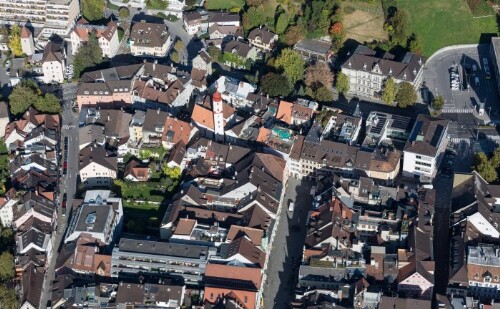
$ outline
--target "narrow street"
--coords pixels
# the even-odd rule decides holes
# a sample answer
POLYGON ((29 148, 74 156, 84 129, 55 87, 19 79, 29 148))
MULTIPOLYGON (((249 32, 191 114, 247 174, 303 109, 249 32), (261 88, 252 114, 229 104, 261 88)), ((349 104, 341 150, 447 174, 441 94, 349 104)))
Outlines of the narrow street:
POLYGON ((61 195, 58 198, 58 212, 57 223, 58 227, 52 238, 53 242, 53 252, 46 269, 44 282, 40 300, 40 308, 45 308, 48 300, 51 300, 52 294, 52 283, 54 279, 54 269, 67 225, 67 222, 76 189, 78 170, 79 138, 78 133, 78 114, 72 111, 71 104, 74 98, 76 91, 76 84, 64 84, 62 94, 62 108, 61 139, 60 146, 62 154, 62 159, 61 166, 65 159, 63 142, 64 143, 65 137, 68 137, 68 146, 67 159, 68 165, 67 174, 61 177, 60 188, 61 195), (64 210, 61 205, 63 193, 67 193, 67 206, 64 210))
POLYGON ((290 177, 287 184, 285 195, 281 205, 282 209, 279 218, 277 218, 277 228, 270 252, 269 263, 267 269, 267 279, 264 284, 263 301, 263 308, 268 309, 280 309, 289 308, 294 296, 294 292, 298 275, 300 263, 302 259, 303 249, 306 233, 306 229, 305 225, 308 213, 312 203, 312 198, 309 193, 312 185, 311 181, 300 180, 290 177), (288 211, 289 199, 295 202, 295 208, 293 212, 288 211))

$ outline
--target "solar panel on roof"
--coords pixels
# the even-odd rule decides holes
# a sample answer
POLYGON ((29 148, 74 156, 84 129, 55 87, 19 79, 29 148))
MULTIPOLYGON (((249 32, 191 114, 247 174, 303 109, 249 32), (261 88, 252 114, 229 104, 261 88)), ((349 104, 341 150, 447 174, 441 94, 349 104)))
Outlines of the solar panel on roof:
POLYGON ((407 52, 404 57, 402 61, 404 63, 409 63, 413 55, 411 53, 407 52))
POLYGON ((434 133, 431 140, 430 144, 435 147, 438 145, 439 141, 444 130, 444 127, 440 124, 438 124, 434 133))
POLYGON ((418 135, 422 127, 423 123, 424 122, 420 120, 415 123, 415 126, 409 138, 409 141, 414 141, 416 139, 416 135, 418 135))

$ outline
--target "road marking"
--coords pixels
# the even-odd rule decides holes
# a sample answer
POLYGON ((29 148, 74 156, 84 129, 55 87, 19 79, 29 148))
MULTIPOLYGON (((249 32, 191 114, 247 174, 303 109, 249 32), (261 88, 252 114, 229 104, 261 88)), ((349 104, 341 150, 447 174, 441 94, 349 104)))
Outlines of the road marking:
POLYGON ((65 130, 74 129, 75 127, 75 125, 63 125, 63 129, 65 130))

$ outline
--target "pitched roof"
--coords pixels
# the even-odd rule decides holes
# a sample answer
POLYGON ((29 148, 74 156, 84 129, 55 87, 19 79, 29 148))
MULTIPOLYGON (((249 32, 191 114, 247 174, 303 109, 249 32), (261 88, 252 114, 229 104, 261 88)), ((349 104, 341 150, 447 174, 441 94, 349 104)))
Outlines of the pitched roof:
POLYGON ((162 137, 162 141, 165 141, 171 143, 176 144, 181 141, 185 144, 188 144, 190 135, 191 134, 192 126, 188 123, 178 119, 174 117, 167 117, 164 128, 162 137))
POLYGON ((117 156, 109 156, 108 152, 105 148, 91 145, 90 145, 80 150, 79 159, 80 157, 79 168, 80 170, 85 167, 89 165, 90 163, 95 162, 100 165, 112 170, 117 171, 117 156))
POLYGON ((192 116, 191 117, 194 122, 204 126, 213 130, 214 130, 214 125, 213 112, 209 109, 197 104, 195 104, 192 112, 192 116))
POLYGON ((125 167, 124 173, 124 177, 130 175, 140 181, 147 181, 149 177, 149 167, 144 165, 140 162, 134 159, 131 159, 127 164, 125 167))
POLYGON ((146 46, 151 47, 160 47, 168 41, 169 35, 167 26, 164 24, 148 23, 140 21, 136 23, 132 26, 130 34, 130 38, 134 43, 134 45, 146 46))
MULTIPOLYGON (((256 289, 258 290, 260 287, 262 279, 261 268, 243 267, 233 266, 229 265, 217 264, 207 264, 205 272, 205 277, 210 277, 224 279, 232 279, 251 282, 256 289)), ((231 288, 230 281, 225 283, 230 285, 225 286, 231 288)), ((223 282, 219 282, 218 286, 225 285, 223 282)))
POLYGON ((247 259, 247 260, 261 268, 263 268, 265 259, 265 253, 245 237, 240 237, 232 241, 231 241, 225 249, 224 256, 225 258, 229 258, 237 254, 239 254, 243 257, 247 259))
POLYGON ((231 241, 240 237, 245 236, 249 238, 251 242, 255 245, 260 246, 262 239, 264 235, 264 231, 263 230, 254 228, 235 225, 232 225, 229 230, 226 239, 227 241, 231 241))
POLYGON ((268 29, 264 28, 256 28, 252 30, 251 30, 248 36, 249 41, 250 40, 254 40, 258 37, 260 37, 260 40, 265 44, 270 44, 276 35, 275 33, 269 31, 268 29))
POLYGON ((185 218, 181 218, 175 227, 173 235, 191 235, 193 229, 197 223, 197 221, 193 219, 185 218))
POLYGON ((143 131, 156 132, 157 128, 164 128, 165 123, 167 118, 168 118, 168 113, 160 110, 148 109, 146 113, 144 122, 143 127, 143 131))
POLYGON ((365 70, 370 71, 376 68, 380 69, 383 75, 389 75, 393 76, 397 79, 413 82, 424 64, 423 59, 419 56, 411 52, 407 52, 402 60, 400 61, 395 60, 393 55, 387 53, 381 56, 383 57, 378 57, 374 51, 363 46, 356 49, 356 50, 342 66, 343 68, 357 70, 365 70))
POLYGON ((63 46, 59 44, 49 41, 49 42, 45 47, 44 49, 42 61, 44 62, 48 62, 55 61, 61 63, 62 63, 63 57, 63 46))
POLYGON ((21 30, 20 37, 22 39, 31 37, 32 35, 31 31, 25 26, 23 26, 21 30))

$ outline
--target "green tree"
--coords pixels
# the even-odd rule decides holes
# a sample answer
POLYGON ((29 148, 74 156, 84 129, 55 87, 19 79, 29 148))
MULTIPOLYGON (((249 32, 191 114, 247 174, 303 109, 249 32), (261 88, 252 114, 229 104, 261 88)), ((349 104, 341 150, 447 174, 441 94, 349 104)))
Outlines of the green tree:
POLYGON ((33 80, 23 80, 17 85, 16 85, 12 92, 9 96, 9 102, 10 110, 13 115, 19 115, 24 113, 31 105, 36 103, 41 95, 41 91, 33 80))
POLYGON ((243 14, 243 27, 246 32, 265 23, 265 17, 262 10, 256 7, 252 6, 243 14))
POLYGON ((497 180, 498 176, 497 172, 491 161, 489 160, 484 152, 480 152, 475 154, 474 163, 474 169, 488 182, 492 182, 496 180, 497 180))
POLYGON ((59 99, 53 94, 51 93, 47 93, 43 96, 39 96, 38 100, 35 101, 34 106, 36 110, 43 113, 56 114, 60 112, 61 111, 61 107, 59 99))
POLYGON ((182 52, 184 48, 184 44, 183 44, 182 40, 178 39, 175 43, 174 45, 174 49, 178 52, 182 52))
POLYGON ((207 51, 211 58, 213 62, 218 62, 221 60, 222 56, 222 51, 218 48, 214 46, 209 46, 207 50, 207 51))
POLYGON ((494 168, 496 169, 500 168, 500 147, 497 147, 494 151, 490 160, 491 163, 494 168))
POLYGON ((408 40, 408 49, 412 52, 418 55, 421 55, 423 51, 423 47, 422 42, 418 36, 416 35, 418 34, 413 33, 408 40))
POLYGON ((8 251, 4 251, 4 252, 0 254, 0 281, 3 281, 11 279, 14 277, 14 259, 13 255, 9 252, 8 251))
POLYGON ((180 61, 180 54, 175 50, 173 50, 170 54, 170 59, 175 63, 179 63, 180 61))
POLYGON ((128 8, 126 7, 120 7, 118 11, 120 19, 123 19, 121 20, 128 18, 130 16, 130 12, 128 8))
POLYGON ((16 294, 15 289, 9 288, 2 284, 0 284, 0 303, 2 307, 2 309, 15 309, 19 308, 18 301, 16 294))
POLYGON ((417 95, 415 89, 412 84, 406 81, 405 81, 401 83, 400 83, 398 89, 399 87, 396 97, 396 101, 398 102, 398 106, 404 108, 414 105, 417 99, 417 95))
POLYGON ((315 100, 319 101, 320 102, 332 102, 333 100, 333 95, 331 89, 324 86, 319 86, 315 91, 315 97, 314 95, 315 100))
POLYGON ((388 30, 390 35, 390 39, 394 44, 398 44, 404 46, 405 46, 407 40, 408 34, 408 27, 407 23, 408 18, 406 12, 397 9, 393 16, 389 18, 387 30, 388 30))
POLYGON ((397 87, 395 82, 393 78, 391 77, 390 77, 385 80, 382 95, 382 101, 388 104, 391 104, 395 102, 397 91, 397 87))
POLYGON ((174 167, 169 167, 166 161, 164 164, 163 162, 162 169, 163 173, 169 178, 175 181, 180 179, 181 175, 182 172, 180 168, 176 166, 174 167))
POLYGON ((83 44, 78 50, 75 56, 74 63, 74 71, 75 79, 78 79, 83 72, 88 69, 96 66, 101 63, 102 59, 102 51, 99 46, 98 41, 95 35, 91 34, 87 43, 83 44))
POLYGON ((349 90, 349 80, 348 76, 343 73, 344 72, 339 72, 336 79, 336 87, 338 92, 342 94, 344 94, 348 92, 349 90))
POLYGON ((275 24, 275 29, 276 33, 280 35, 284 33, 289 24, 289 19, 288 15, 284 12, 283 11, 278 17, 275 24))
POLYGON ((146 6, 148 9, 159 10, 166 10, 168 6, 168 2, 164 0, 146 0, 146 6))
POLYGON ((270 72, 262 77, 261 81, 261 85, 262 91, 272 97, 282 96, 284 97, 288 96, 291 92, 292 88, 289 82, 281 75, 271 72, 270 72))
POLYGON ((22 47, 21 43, 20 34, 20 28, 17 24, 13 24, 11 28, 9 42, 9 47, 15 57, 19 57, 23 55, 22 47))
POLYGON ((442 109, 444 105, 444 98, 441 96, 439 95, 433 99, 432 105, 431 105, 434 112, 434 114, 440 114, 442 109))
POLYGON ((287 48, 282 50, 280 54, 276 59, 274 63, 275 67, 279 69, 283 70, 284 74, 287 78, 289 82, 293 85, 298 81, 302 79, 304 72, 305 61, 300 54, 289 48, 287 48))
POLYGON ((104 18, 104 13, 106 6, 105 1, 103 0, 81 0, 80 3, 81 7, 81 11, 85 19, 89 21, 94 21, 99 20, 104 18))

